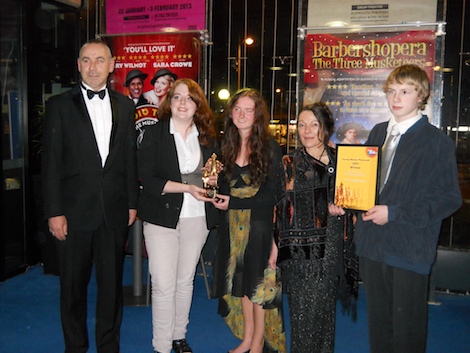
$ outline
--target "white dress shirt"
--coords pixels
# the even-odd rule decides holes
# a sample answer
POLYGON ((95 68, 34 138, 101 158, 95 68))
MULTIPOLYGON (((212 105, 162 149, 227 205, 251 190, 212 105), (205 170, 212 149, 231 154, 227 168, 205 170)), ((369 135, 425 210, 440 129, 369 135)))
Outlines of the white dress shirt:
POLYGON ((84 83, 82 83, 85 88, 81 87, 82 92, 91 121, 93 127, 94 133, 101 159, 102 166, 103 168, 109 153, 110 140, 112 127, 112 115, 111 104, 108 89, 107 91, 106 85, 99 90, 106 89, 106 96, 101 100, 97 94, 91 99, 88 98, 86 89, 92 89, 84 83))
MULTIPOLYGON (((183 174, 190 174, 195 171, 199 164, 201 157, 201 150, 198 137, 199 133, 195 125, 193 124, 190 132, 184 141, 182 135, 175 129, 172 118, 170 121, 170 133, 174 135, 180 172, 183 174)), ((185 218, 205 216, 205 207, 204 202, 198 200, 189 193, 183 193, 183 201, 180 218, 185 218)))
POLYGON ((397 122, 394 116, 393 115, 389 121, 387 128, 387 134, 386 138, 389 136, 392 129, 394 125, 398 125, 398 128, 400 133, 399 137, 400 139, 402 135, 406 133, 409 128, 415 124, 418 120, 422 118, 422 114, 420 110, 417 116, 413 117, 414 118, 407 119, 402 122, 398 123, 397 122))

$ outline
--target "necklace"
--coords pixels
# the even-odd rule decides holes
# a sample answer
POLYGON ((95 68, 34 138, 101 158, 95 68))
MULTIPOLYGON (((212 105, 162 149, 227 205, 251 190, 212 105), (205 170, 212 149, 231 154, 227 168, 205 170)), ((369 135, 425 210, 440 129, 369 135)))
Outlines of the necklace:
POLYGON ((318 160, 322 160, 321 159, 323 156, 325 152, 326 148, 325 146, 324 146, 322 151, 320 155, 318 157, 314 156, 316 155, 312 153, 312 157, 318 160))
POLYGON ((312 147, 308 149, 304 147, 304 151, 308 154, 313 158, 317 160, 321 160, 321 158, 325 155, 326 149, 326 145, 323 144, 319 145, 319 147, 320 148, 312 147), (323 149, 321 153, 319 155, 319 151, 321 150, 321 147, 323 147, 323 149))

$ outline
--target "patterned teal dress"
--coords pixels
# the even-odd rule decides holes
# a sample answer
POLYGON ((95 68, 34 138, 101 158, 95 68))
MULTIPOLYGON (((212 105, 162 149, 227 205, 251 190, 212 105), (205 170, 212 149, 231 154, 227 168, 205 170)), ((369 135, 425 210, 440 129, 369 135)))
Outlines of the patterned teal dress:
POLYGON ((282 291, 278 271, 271 269, 268 262, 273 240, 273 209, 276 202, 276 196, 280 190, 281 181, 280 177, 281 155, 279 146, 276 147, 268 178, 257 186, 250 185, 248 177, 248 167, 241 167, 235 166, 231 180, 227 181, 221 173, 221 193, 231 195, 229 209, 221 215, 217 238, 216 254, 213 271, 212 296, 219 298, 219 313, 237 338, 243 339, 244 328, 241 301, 242 297, 247 296, 254 303, 262 306, 266 309, 265 328, 264 352, 286 352, 286 339, 283 322, 282 311, 282 291))

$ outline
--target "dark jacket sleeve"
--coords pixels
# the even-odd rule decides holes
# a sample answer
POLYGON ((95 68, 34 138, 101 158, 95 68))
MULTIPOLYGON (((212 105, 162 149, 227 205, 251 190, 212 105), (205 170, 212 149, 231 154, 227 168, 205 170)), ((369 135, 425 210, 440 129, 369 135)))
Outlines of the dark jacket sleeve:
POLYGON ((60 118, 60 111, 58 102, 56 97, 51 97, 46 104, 44 124, 43 151, 42 152, 42 174, 44 207, 45 217, 48 218, 65 214, 62 203, 62 187, 61 178, 63 174, 62 168, 63 152, 62 122, 60 118))
POLYGON ((139 188, 137 165, 137 157, 136 153, 137 149, 136 144, 135 119, 135 108, 131 100, 131 105, 127 105, 127 110, 126 114, 128 117, 127 123, 128 123, 125 147, 126 174, 128 205, 128 209, 137 209, 139 196, 140 193, 139 188))
POLYGON ((144 137, 138 151, 138 172, 141 184, 145 192, 155 197, 159 197, 163 194, 163 190, 167 182, 170 180, 181 182, 181 177, 177 163, 177 156, 175 143, 171 135, 166 133, 167 122, 161 122, 146 128, 144 137), (163 158, 162 154, 164 154, 169 158, 175 162, 165 165, 161 165, 163 158))

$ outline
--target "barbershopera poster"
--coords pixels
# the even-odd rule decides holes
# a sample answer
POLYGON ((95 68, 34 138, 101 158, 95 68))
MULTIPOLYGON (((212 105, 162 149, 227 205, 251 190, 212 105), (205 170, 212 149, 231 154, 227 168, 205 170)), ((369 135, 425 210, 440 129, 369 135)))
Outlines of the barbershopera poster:
MULTIPOLYGON (((372 33, 324 34, 311 34, 307 36, 305 41, 304 74, 305 91, 304 96, 304 105, 320 101, 326 102, 332 111, 335 119, 336 132, 332 138, 332 142, 341 143, 344 138, 345 128, 355 125, 358 143, 364 143, 372 127, 378 123, 390 119, 390 112, 383 91, 383 86, 387 77, 392 70, 399 66, 406 64, 416 64, 425 70, 432 82, 433 78, 435 43, 435 32, 430 30, 416 31, 372 33)), ((429 116, 431 109, 426 109, 425 113, 429 116)))

